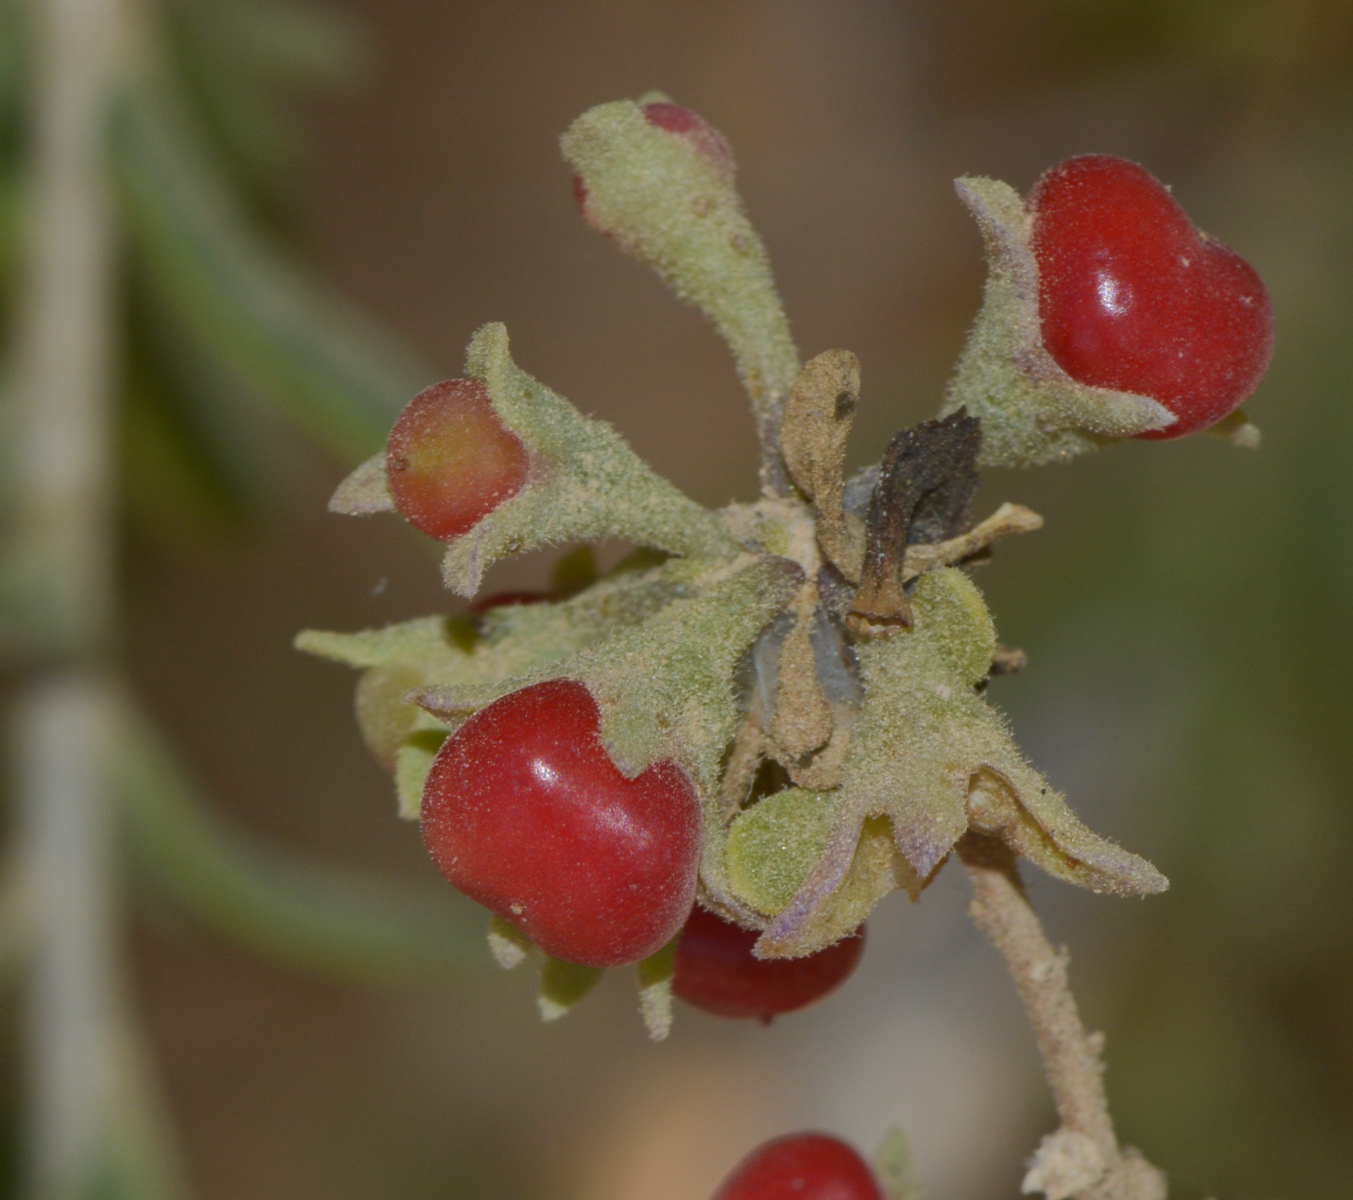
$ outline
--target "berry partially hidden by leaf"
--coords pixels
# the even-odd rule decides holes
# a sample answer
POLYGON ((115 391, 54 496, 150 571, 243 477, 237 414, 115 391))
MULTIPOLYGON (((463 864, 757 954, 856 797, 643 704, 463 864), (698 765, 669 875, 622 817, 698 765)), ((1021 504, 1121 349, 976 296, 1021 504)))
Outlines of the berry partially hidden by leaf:
POLYGON ((720 133, 699 114, 686 106, 668 101, 658 101, 641 104, 643 115, 651 125, 681 138, 694 148, 707 162, 730 180, 734 172, 734 162, 731 149, 720 133))
POLYGON ((677 946, 672 991, 684 1001, 715 1015, 737 1018, 756 1018, 768 1023, 772 1017, 808 1006, 837 988, 853 973, 862 955, 865 941, 864 928, 814 954, 794 959, 758 959, 751 951, 759 935, 726 921, 699 906, 692 911, 677 946))
MULTIPOLYGON (((729 183, 733 180, 735 165, 731 149, 720 133, 695 111, 683 105, 664 100, 641 104, 641 112, 650 125, 680 138, 688 144, 729 183)), ((575 174, 573 181, 574 198, 580 213, 593 229, 607 236, 612 236, 597 218, 590 204, 590 193, 581 176, 575 174)))
POLYGON ((530 459, 522 441, 497 417, 484 384, 473 379, 457 379, 433 385, 417 395, 402 412, 391 433, 387 446, 386 471, 389 489, 398 510, 415 527, 437 540, 450 541, 471 530, 478 522, 524 487, 530 459))
POLYGON ((636 962, 661 949, 680 929, 693 904, 702 834, 698 793, 686 774, 670 761, 660 761, 628 780, 611 760, 600 738, 600 710, 585 686, 573 680, 553 680, 515 691, 478 712, 447 740, 434 761, 425 786, 421 819, 424 842, 440 870, 453 885, 523 931, 545 952, 577 964, 604 968, 636 962))
POLYGON ((763 1144, 743 1160, 717 1191, 712 1200, 884 1200, 884 1195, 871 1169, 853 1148, 839 1139, 821 1133, 800 1133, 782 1137, 763 1144))
POLYGON ((1148 439, 1174 438, 1211 426, 1229 415, 1257 388, 1272 358, 1274 318, 1267 291, 1255 270, 1234 251, 1197 230, 1165 186, 1142 167, 1111 155, 1088 155, 1071 159, 1045 173, 1030 194, 1027 207, 1032 219, 1032 248, 1039 270, 1039 308, 1044 345, 1059 365, 1077 382, 1152 397, 1179 417, 1165 429, 1136 435, 1148 439))
POLYGON ((466 609, 467 614, 479 615, 497 608, 544 603, 550 601, 551 593, 537 590, 524 590, 493 593, 476 599, 466 609))

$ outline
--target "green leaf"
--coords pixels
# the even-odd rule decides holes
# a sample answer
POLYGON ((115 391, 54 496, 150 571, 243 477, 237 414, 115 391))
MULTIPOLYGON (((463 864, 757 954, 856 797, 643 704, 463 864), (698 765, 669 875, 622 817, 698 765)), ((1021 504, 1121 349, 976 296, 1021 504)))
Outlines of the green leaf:
POLYGON ((672 1002, 672 986, 678 937, 654 954, 636 964, 636 976, 639 992, 640 1012, 650 1039, 656 1042, 666 1040, 673 1021, 672 1002))
POLYGON ((603 969, 571 963, 547 954, 541 968, 538 1004, 542 1019, 548 1023, 563 1016, 584 999, 599 983, 604 974, 603 969))
POLYGON ((801 788, 788 788, 760 800, 735 818, 728 835, 726 853, 728 886, 738 898, 765 916, 776 916, 788 906, 826 851, 840 797, 836 792, 816 792, 801 788))
POLYGON ((922 1200, 923 1193, 915 1171, 909 1138, 900 1126, 892 1126, 886 1133, 875 1154, 874 1162, 877 1173, 889 1200, 922 1200))
POLYGON ((491 916, 488 934, 488 944, 493 957, 499 966, 505 970, 510 970, 522 964, 534 947, 530 938, 522 931, 500 916, 495 914, 491 916))
POLYGON ((218 533, 242 530, 263 511, 273 489, 266 454, 260 452, 248 423, 226 417, 237 391, 210 364, 186 362, 182 347, 168 351, 163 336, 153 340, 134 303, 122 364, 122 402, 119 409, 119 458, 121 485, 131 507, 147 527, 177 537, 208 531, 218 533))
POLYGON ((159 34, 163 60, 172 67, 213 142, 228 158, 229 173, 272 208, 295 199, 294 185, 313 157, 313 141, 308 135, 299 92, 330 91, 355 80, 368 57, 367 43, 356 21, 335 10, 287 0, 179 0, 163 7, 155 32, 159 34))
MULTIPOLYGON (((558 658, 524 674, 484 684, 460 684, 429 688, 416 698, 435 717, 452 718, 481 707, 504 694, 547 679, 568 678, 584 682, 602 710, 602 737, 612 757, 625 773, 634 777, 655 761, 668 758, 684 768, 707 797, 717 785, 722 757, 740 720, 733 676, 741 655, 801 585, 801 571, 787 560, 746 555, 732 563, 692 577, 686 594, 675 597, 642 622, 623 628, 570 656, 558 658)), ((539 606, 518 606, 519 620, 528 621, 539 606)), ((569 603, 577 606, 594 594, 595 588, 569 603)), ((678 568, 675 562, 654 573, 660 575, 678 568)))
POLYGON ((754 949, 760 957, 796 957, 810 954, 854 933, 881 899, 899 887, 917 896, 923 883, 897 851, 887 816, 860 818, 857 811, 839 811, 846 799, 839 791, 816 793, 794 788, 767 797, 739 816, 730 830, 727 847, 727 872, 732 897, 766 917, 775 917, 754 949))
POLYGON ((475 697, 457 711, 471 711, 503 693, 500 685, 574 653, 614 633, 645 620, 676 599, 693 595, 702 569, 699 564, 679 559, 645 570, 616 572, 565 602, 505 606, 477 616, 429 616, 355 634, 308 630, 298 635, 294 644, 301 651, 359 668, 399 668, 418 672, 424 685, 471 691, 475 697))
POLYGON ((448 736, 448 731, 444 728, 420 730, 410 735, 398 748, 395 758, 394 772, 399 816, 404 820, 417 821, 421 815, 422 798, 428 776, 437 753, 448 736))
MULTIPOLYGON (((357 685, 355 703, 357 718, 365 742, 378 762, 388 771, 395 771, 397 754, 405 740, 417 730, 428 730, 431 719, 420 709, 405 700, 408 693, 426 684, 427 678, 421 666, 410 664, 392 664, 373 668, 363 673, 357 685)), ((441 734, 446 734, 445 726, 437 725, 441 734)))
POLYGON ((358 516, 397 511, 389 489, 386 471, 386 452, 382 450, 363 462, 344 479, 329 501, 329 511, 340 514, 358 516))
POLYGON ((467 645, 473 646, 475 635, 473 624, 460 618, 428 616, 376 629, 349 634, 323 631, 307 630, 297 635, 293 645, 301 651, 359 668, 399 665, 406 666, 445 662, 449 665, 469 656, 467 645))

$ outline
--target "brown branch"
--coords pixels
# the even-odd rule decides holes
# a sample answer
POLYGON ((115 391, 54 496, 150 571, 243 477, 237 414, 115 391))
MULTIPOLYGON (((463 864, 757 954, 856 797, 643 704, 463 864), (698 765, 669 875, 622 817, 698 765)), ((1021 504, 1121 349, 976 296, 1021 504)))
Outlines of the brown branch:
POLYGON ((956 847, 975 889, 970 912, 976 924, 1003 956, 1030 1019, 1061 1124, 1061 1129, 1045 1138, 1030 1163, 1023 1190, 1044 1192, 1052 1200, 1165 1200, 1165 1176, 1144 1160, 1136 1150, 1118 1146, 1102 1080, 1101 1037, 1086 1032, 1068 981, 1068 955, 1050 944, 1021 884, 1013 852, 999 840, 970 831, 956 847))

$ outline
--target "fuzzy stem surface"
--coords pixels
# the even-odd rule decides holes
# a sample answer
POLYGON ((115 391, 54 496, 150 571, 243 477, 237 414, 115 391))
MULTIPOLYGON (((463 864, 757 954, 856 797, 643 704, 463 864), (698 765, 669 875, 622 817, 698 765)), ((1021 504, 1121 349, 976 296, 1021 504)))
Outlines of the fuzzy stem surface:
POLYGON ((1062 1128, 1045 1140, 1032 1161, 1023 1191, 1044 1191, 1051 1200, 1165 1200, 1165 1178, 1133 1149, 1120 1149, 1107 1103, 1100 1054, 1101 1038, 1085 1031, 1068 978, 1069 955, 1049 942, 1024 890, 1012 850, 995 838, 969 831, 956 847, 975 889, 969 915, 1004 958, 1033 1028, 1044 1069, 1062 1128))

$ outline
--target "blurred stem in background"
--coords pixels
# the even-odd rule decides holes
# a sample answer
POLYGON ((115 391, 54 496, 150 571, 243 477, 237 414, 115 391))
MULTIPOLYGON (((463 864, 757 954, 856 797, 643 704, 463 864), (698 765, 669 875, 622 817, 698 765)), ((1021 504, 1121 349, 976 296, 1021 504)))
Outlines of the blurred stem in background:
POLYGON ((36 9, 32 235, 16 338, 17 449, 13 552, 48 619, 42 644, 16 699, 14 728, 23 872, 33 894, 34 942, 26 1005, 26 1193, 37 1200, 73 1200, 91 1193, 109 1145, 114 1047, 117 1037, 116 902, 113 863, 109 658, 115 638, 111 408, 115 318, 112 225, 104 174, 102 135, 113 79, 118 27, 117 0, 47 0, 36 9))
POLYGON ((182 766, 120 682, 117 549, 122 510, 197 512, 246 504, 267 468, 240 418, 281 419, 339 458, 355 462, 381 443, 396 408, 431 376, 314 283, 266 231, 265 213, 282 207, 281 165, 295 158, 275 86, 339 76, 354 44, 346 28, 297 8, 242 0, 0 0, 0 316, 9 324, 0 439, 3 519, 0 547, 0 645, 13 679, 11 735, 17 846, 0 905, 0 959, 26 974, 25 1192, 36 1200, 181 1196, 185 1190, 121 975, 123 865, 215 930, 270 958, 342 979, 372 982, 455 974, 482 940, 456 914, 261 851, 205 811, 182 766))

